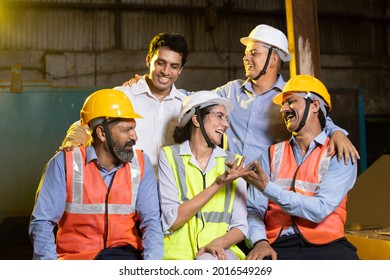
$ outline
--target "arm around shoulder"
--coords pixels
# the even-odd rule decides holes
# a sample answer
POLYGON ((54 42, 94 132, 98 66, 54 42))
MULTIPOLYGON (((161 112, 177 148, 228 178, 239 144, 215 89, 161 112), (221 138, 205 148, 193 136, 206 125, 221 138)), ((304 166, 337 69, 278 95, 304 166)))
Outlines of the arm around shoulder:
POLYGON ((91 133, 89 127, 80 124, 80 121, 76 121, 70 126, 64 139, 59 149, 60 150, 68 149, 72 149, 79 146, 87 146, 90 144, 91 138, 91 133))

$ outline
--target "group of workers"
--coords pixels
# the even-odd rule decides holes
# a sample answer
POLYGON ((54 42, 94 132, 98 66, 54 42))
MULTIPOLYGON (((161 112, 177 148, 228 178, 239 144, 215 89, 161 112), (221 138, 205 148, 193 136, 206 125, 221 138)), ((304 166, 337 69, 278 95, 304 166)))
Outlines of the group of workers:
POLYGON ((347 136, 347 132, 334 124, 328 115, 332 106, 330 94, 322 82, 310 75, 298 75, 285 82, 280 72, 283 63, 291 59, 285 34, 276 28, 261 23, 250 34, 239 41, 246 46, 243 62, 247 79, 231 81, 215 89, 192 92, 177 89, 174 85, 187 61, 188 49, 185 37, 175 33, 160 33, 152 39, 146 59, 149 73, 133 79, 118 88, 97 90, 87 98, 80 112, 80 119, 70 127, 60 149, 46 165, 39 185, 29 228, 34 259, 132 259, 157 260, 161 259, 200 260, 322 259, 358 259, 356 249, 344 236, 347 194, 356 181, 359 154, 347 136), (227 136, 227 148, 222 144, 227 136))

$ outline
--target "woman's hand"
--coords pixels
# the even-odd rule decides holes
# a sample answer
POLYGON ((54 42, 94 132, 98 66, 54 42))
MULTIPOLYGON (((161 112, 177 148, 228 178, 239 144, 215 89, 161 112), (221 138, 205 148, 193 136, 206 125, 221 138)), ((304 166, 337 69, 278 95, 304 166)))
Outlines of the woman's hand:
POLYGON ((226 254, 225 250, 220 242, 219 243, 217 238, 216 240, 214 240, 207 245, 199 249, 198 253, 197 253, 196 257, 198 257, 207 252, 208 253, 209 253, 220 260, 227 260, 228 258, 226 254))
POLYGON ((240 177, 246 176, 251 174, 255 172, 251 170, 251 164, 245 167, 244 168, 245 157, 240 158, 242 159, 236 159, 233 163, 229 162, 226 162, 226 164, 230 169, 225 171, 224 173, 217 177, 215 181, 218 185, 222 186, 231 182, 239 178, 240 177))

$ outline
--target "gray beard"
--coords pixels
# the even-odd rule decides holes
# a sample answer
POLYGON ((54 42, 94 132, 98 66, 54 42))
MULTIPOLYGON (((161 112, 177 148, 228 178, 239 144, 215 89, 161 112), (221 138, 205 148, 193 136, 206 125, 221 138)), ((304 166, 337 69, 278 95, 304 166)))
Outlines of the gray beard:
POLYGON ((113 150, 117 158, 122 162, 130 162, 134 156, 134 151, 132 147, 131 151, 125 151, 125 147, 130 144, 135 146, 135 142, 131 143, 128 142, 124 145, 126 146, 120 146, 115 142, 113 142, 113 150))

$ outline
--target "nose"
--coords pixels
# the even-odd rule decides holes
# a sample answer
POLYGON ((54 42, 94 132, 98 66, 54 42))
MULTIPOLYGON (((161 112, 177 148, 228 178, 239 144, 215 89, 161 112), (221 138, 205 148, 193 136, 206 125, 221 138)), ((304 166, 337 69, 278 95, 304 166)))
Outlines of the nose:
POLYGON ((130 140, 137 141, 138 140, 138 136, 135 130, 131 130, 130 135, 130 140))
POLYGON ((168 73, 169 69, 169 65, 168 64, 164 64, 164 65, 161 70, 161 71, 164 75, 168 73))
POLYGON ((227 129, 228 127, 229 129, 230 125, 227 118, 224 118, 224 125, 227 129))
POLYGON ((280 110, 281 113, 288 111, 290 108, 287 102, 286 102, 282 104, 280 110))

